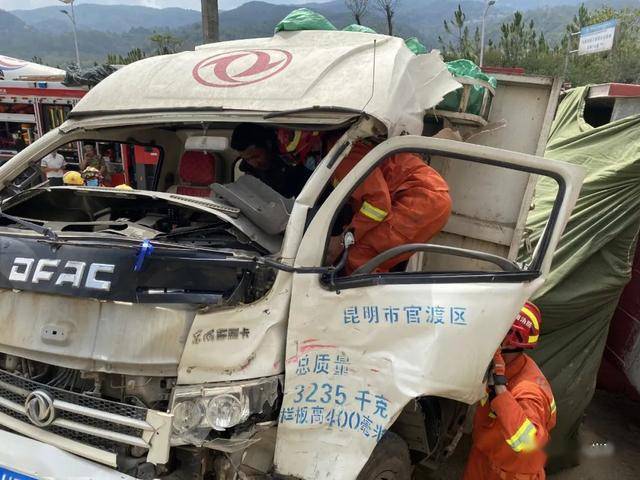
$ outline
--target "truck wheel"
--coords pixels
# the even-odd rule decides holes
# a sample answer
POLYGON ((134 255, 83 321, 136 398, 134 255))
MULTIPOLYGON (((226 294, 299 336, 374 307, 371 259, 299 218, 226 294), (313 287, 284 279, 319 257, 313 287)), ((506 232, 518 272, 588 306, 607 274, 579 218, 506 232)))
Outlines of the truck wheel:
POLYGON ((376 446, 368 461, 358 476, 356 480, 410 480, 412 469, 408 447, 404 440, 396 434, 388 431, 376 446))

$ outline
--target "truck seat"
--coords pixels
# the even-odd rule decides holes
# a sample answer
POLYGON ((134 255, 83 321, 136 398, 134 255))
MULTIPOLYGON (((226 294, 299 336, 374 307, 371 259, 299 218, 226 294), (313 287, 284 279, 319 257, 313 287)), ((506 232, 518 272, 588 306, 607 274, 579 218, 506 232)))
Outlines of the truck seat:
POLYGON ((209 197, 212 193, 210 186, 216 179, 215 173, 216 157, 212 154, 204 152, 194 151, 186 151, 182 156, 180 161, 178 174, 179 178, 178 184, 169 188, 168 192, 184 195, 199 197, 209 197))

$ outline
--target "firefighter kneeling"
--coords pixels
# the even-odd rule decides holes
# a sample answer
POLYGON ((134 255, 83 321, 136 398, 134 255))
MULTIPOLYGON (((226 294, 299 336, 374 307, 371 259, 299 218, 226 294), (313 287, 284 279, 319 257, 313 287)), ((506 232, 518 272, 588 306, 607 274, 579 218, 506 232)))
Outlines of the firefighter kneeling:
POLYGON ((528 302, 522 309, 494 357, 488 395, 480 403, 474 419, 472 450, 464 473, 464 480, 543 480, 545 476, 544 468, 546 456, 542 449, 549 439, 549 433, 556 423, 556 408, 550 385, 533 360, 522 351, 536 347, 539 335, 541 315, 537 307, 528 302))

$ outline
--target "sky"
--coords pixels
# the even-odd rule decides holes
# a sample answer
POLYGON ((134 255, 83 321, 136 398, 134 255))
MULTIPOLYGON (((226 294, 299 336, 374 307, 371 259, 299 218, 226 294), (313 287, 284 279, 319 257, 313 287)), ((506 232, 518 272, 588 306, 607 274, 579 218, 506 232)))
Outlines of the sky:
MULTIPOLYGON (((119 4, 138 5, 158 8, 175 7, 179 7, 189 9, 200 10, 201 0, 76 0, 75 5, 88 4, 101 4, 105 5, 114 4, 119 4)), ((0 9, 9 10, 26 9, 30 9, 51 6, 59 6, 63 4, 58 0, 0 0, 0 9)), ((234 8, 251 0, 219 0, 219 5, 221 9, 227 9, 234 8)), ((270 3, 285 4, 306 3, 307 0, 263 0, 270 3)), ((331 0, 314 0, 316 2, 321 3, 331 0)))
MULTIPOLYGON (((179 7, 200 10, 200 0, 76 0, 74 5, 80 5, 85 3, 110 5, 108 4, 123 4, 138 5, 161 8, 168 7, 179 7)), ((7 10, 26 9, 30 9, 51 6, 57 6, 62 5, 60 1, 56 0, 0 0, 0 8, 7 10)), ((220 3, 224 3, 225 0, 220 0, 220 3)))

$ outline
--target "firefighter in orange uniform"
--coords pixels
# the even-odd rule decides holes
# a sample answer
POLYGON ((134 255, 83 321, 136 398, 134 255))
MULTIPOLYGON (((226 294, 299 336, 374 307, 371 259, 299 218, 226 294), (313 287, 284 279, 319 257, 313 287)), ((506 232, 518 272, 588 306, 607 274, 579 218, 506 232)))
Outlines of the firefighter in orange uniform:
MULTIPOLYGON (((371 172, 352 194, 350 204, 354 213, 350 223, 345 229, 354 232, 355 242, 349 251, 345 273, 349 274, 380 253, 393 247, 405 244, 426 242, 438 233, 445 225, 451 212, 451 200, 448 186, 444 179, 419 156, 411 153, 400 153, 389 158, 371 172)), ((371 150, 372 146, 363 141, 354 145, 350 153, 338 166, 333 177, 334 186, 341 181, 362 158, 371 150)), ((334 236, 330 241, 327 257, 328 263, 333 263, 342 250, 342 236, 334 236)), ((408 253, 389 260, 378 267, 376 271, 385 272, 407 260, 413 253, 408 253)))
POLYGON ((494 356, 490 391, 487 397, 481 401, 474 418, 472 450, 464 473, 464 480, 543 480, 545 476, 544 468, 546 457, 543 448, 549 439, 549 433, 556 423, 556 408, 550 385, 533 360, 523 353, 523 349, 534 348, 538 340, 541 315, 536 306, 527 302, 519 314, 501 346, 494 356))

